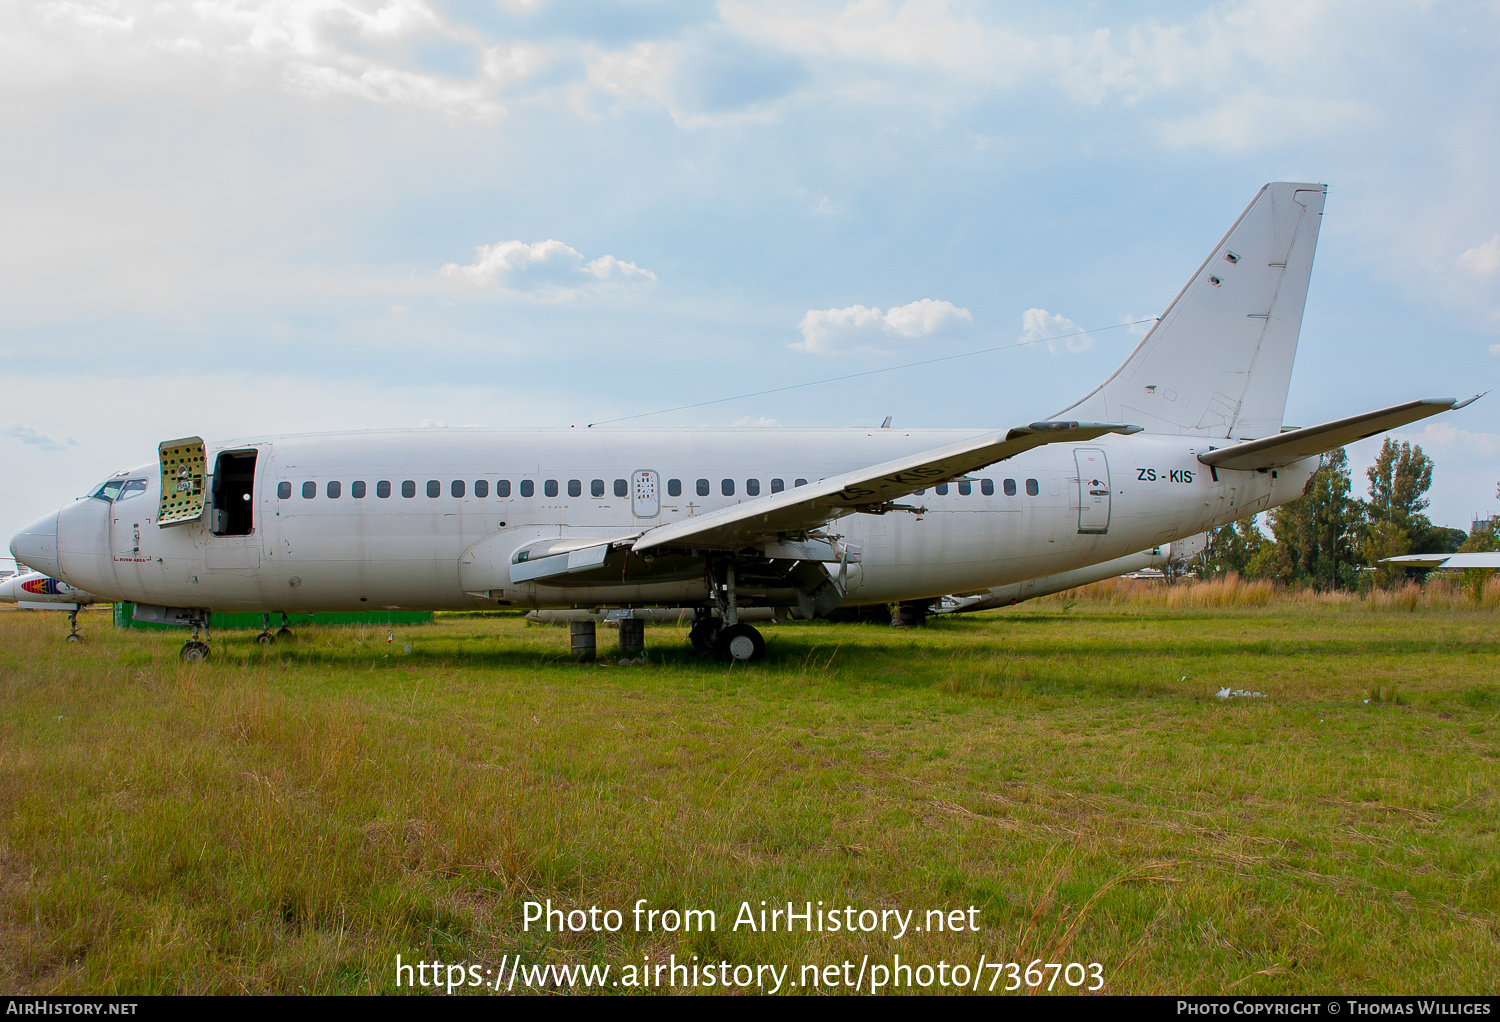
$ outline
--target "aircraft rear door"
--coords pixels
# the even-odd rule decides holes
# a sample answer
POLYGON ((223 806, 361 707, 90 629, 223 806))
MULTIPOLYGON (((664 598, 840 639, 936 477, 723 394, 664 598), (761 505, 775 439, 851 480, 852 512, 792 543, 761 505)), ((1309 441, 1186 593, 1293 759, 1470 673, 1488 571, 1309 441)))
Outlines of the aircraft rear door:
POLYGON ((1076 448, 1075 461, 1078 473, 1079 501, 1079 519, 1078 532, 1082 534, 1106 534, 1110 520, 1112 493, 1106 456, 1102 449, 1092 448, 1076 448))
POLYGON ((636 518, 654 519, 660 515, 660 498, 657 472, 650 470, 639 470, 632 473, 631 488, 632 512, 636 518))

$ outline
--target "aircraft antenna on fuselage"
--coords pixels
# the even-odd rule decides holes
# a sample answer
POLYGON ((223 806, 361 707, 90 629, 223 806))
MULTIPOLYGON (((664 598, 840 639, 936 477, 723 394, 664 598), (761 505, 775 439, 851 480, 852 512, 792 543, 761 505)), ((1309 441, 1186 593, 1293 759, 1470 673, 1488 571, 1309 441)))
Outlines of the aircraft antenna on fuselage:
MULTIPOLYGON (((587 424, 587 428, 621 422, 659 414, 691 409, 838 382, 980 355, 1032 346, 1041 342, 1029 340, 928 359, 807 382, 725 397, 613 418, 587 424)), ((1049 342, 1080 336, 1095 334, 1155 322, 1155 317, 1093 329, 1076 331, 1047 338, 1049 342)))

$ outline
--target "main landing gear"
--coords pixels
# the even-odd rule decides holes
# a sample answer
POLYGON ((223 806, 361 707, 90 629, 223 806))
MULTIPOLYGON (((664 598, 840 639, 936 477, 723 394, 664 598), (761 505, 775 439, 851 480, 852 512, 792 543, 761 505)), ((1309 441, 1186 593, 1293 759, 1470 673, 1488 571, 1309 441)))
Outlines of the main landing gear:
POLYGON ((690 633, 690 639, 696 649, 702 649, 704 644, 709 645, 716 659, 726 663, 759 661, 764 657, 766 650, 764 639, 756 628, 738 621, 735 570, 733 560, 725 562, 724 580, 722 584, 715 580, 714 593, 719 615, 717 620, 707 616, 700 617, 690 633))
POLYGON ((281 612, 281 626, 276 633, 276 637, 281 638, 290 638, 293 634, 288 625, 289 620, 287 612, 281 612))
POLYGON ((64 641, 71 643, 77 643, 82 641, 82 637, 78 631, 77 622, 77 616, 79 609, 76 605, 69 613, 70 633, 64 641))
POLYGON ((192 632, 192 638, 185 643, 180 653, 180 658, 186 663, 199 663, 209 658, 210 650, 208 643, 199 640, 200 630, 203 626, 203 621, 194 619, 191 624, 192 632))

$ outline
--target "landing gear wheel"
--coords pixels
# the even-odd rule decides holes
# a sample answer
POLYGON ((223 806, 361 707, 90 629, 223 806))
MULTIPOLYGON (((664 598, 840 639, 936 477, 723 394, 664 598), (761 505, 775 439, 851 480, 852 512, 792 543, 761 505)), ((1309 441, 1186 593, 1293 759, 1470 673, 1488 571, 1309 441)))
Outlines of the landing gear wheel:
POLYGON ((75 632, 66 636, 65 641, 72 643, 77 643, 82 641, 82 636, 75 632))
POLYGON ((715 638, 719 631, 719 622, 715 619, 709 618, 696 622, 690 630, 689 639, 694 650, 700 653, 710 653, 714 651, 715 638))
POLYGON ((209 645, 201 641, 191 640, 184 644, 179 657, 185 662, 192 663, 202 662, 209 657, 210 651, 209 645))
POLYGON ((291 630, 286 626, 282 626, 275 634, 275 637, 284 638, 290 638, 293 634, 291 630))
POLYGON ((754 628, 744 623, 721 629, 715 637, 713 649, 716 658, 721 662, 757 662, 765 656, 765 645, 762 635, 754 628))
POLYGON ((268 646, 274 644, 275 640, 275 636, 270 631, 264 631, 256 636, 256 641, 263 646, 268 646))

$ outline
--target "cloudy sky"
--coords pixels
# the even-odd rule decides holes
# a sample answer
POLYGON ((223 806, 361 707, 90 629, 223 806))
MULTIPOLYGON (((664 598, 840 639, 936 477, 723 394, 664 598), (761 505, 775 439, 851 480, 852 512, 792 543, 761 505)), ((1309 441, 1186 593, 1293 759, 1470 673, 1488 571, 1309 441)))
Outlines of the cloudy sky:
MULTIPOLYGON (((1495 1, 1237 0, 1216 4, 702 0, 152 0, 0 1, 0 468, 0 538, 174 436, 226 437, 354 426, 581 424, 984 349, 999 351, 635 420, 644 425, 866 424, 998 426, 1049 416, 1104 378, 1138 339, 1139 321, 1158 314, 1265 181, 1327 181, 1330 189, 1286 419, 1304 425, 1417 397, 1472 394, 1495 386, 1500 366, 1500 7, 1495 1)), ((1437 461, 1432 517, 1466 529, 1471 512, 1500 512, 1500 392, 1411 434, 1437 461)), ((1365 465, 1378 439, 1351 452, 1365 465)))

